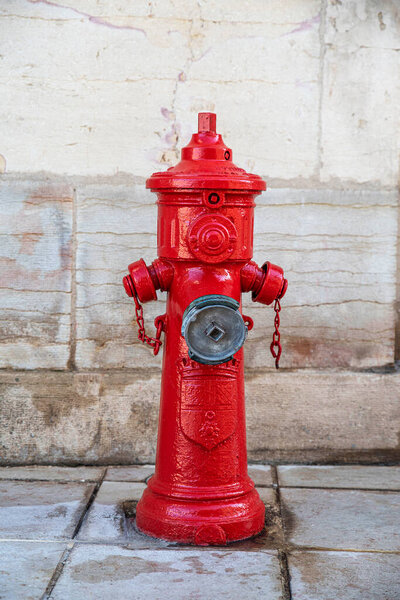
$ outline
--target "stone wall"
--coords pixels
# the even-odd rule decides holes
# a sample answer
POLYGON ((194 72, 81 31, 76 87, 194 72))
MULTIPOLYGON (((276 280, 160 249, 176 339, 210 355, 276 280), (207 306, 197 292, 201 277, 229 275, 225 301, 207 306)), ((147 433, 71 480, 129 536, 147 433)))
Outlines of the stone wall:
MULTIPOLYGON (((120 284, 128 263, 141 257, 150 262, 156 255, 156 199, 144 186, 146 177, 177 162, 180 150, 195 129, 198 110, 216 111, 218 128, 233 151, 233 162, 266 178, 270 189, 257 202, 255 230, 255 260, 282 264, 291 283, 282 308, 283 355, 280 372, 275 372, 269 350, 273 319, 273 309, 245 301, 246 311, 256 322, 247 342, 248 453, 253 460, 301 461, 394 461, 400 458, 400 380, 394 363, 398 357, 398 229, 400 58, 400 6, 389 0, 308 0, 233 2, 173 0, 138 1, 64 0, 64 4, 42 0, 13 0, 0 6, 1 48, 0 74, 2 135, 0 140, 1 196, 0 244, 1 290, 0 385, 3 397, 0 416, 0 462, 5 463, 123 463, 153 461, 157 423, 160 360, 137 341, 133 307, 120 284)), ((145 307, 146 325, 163 311, 164 296, 145 307)))

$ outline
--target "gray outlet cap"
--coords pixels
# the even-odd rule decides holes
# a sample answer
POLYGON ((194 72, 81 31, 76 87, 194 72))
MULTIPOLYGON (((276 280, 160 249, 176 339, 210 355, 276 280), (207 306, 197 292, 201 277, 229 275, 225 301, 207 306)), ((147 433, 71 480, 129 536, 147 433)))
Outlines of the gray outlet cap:
POLYGON ((184 312, 183 316, 181 332, 187 344, 189 351, 189 357, 199 363, 214 365, 227 362, 232 359, 234 354, 243 346, 248 331, 239 310, 239 302, 232 298, 224 295, 210 294, 198 298, 191 302, 184 312))

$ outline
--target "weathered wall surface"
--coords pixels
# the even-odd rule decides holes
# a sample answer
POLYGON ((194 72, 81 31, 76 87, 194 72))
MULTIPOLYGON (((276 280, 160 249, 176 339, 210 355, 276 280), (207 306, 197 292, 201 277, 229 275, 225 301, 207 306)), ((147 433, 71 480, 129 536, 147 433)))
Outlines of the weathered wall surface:
MULTIPOLYGON (((133 2, 13 0, 0 6, 0 74, 2 135, 0 142, 1 198, 0 243, 1 289, 0 385, 1 389, 0 462, 144 462, 154 458, 160 364, 137 340, 133 308, 120 283, 129 263, 141 257, 150 262, 156 255, 156 209, 153 196, 144 186, 148 174, 175 164, 196 125, 196 113, 202 109, 218 112, 218 128, 233 151, 233 162, 266 178, 270 189, 257 200, 254 259, 282 264, 290 281, 282 315, 283 355, 281 372, 274 373, 268 348, 273 322, 272 309, 245 303, 256 324, 246 343, 249 453, 254 460, 399 460, 400 397, 398 377, 391 366, 398 357, 398 221, 400 65, 400 9, 396 2, 364 0, 231 1, 229 5, 203 0, 133 2)), ((146 324, 164 309, 161 300, 145 307, 146 324)))

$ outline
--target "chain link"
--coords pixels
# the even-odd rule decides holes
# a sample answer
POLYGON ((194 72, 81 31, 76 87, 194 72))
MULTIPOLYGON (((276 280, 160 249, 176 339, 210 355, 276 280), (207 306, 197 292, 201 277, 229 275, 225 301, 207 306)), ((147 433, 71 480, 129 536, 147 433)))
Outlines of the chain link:
POLYGON ((145 331, 143 311, 143 308, 139 301, 132 281, 130 279, 129 285, 133 294, 133 297, 135 305, 135 311, 137 324, 139 329, 138 334, 138 339, 143 343, 148 345, 153 348, 153 354, 157 355, 162 344, 162 341, 160 340, 161 334, 163 330, 163 320, 160 316, 155 319, 156 328, 157 326, 155 339, 147 335, 145 331))
POLYGON ((275 360, 275 365, 276 369, 279 369, 279 362, 281 355, 282 351, 282 347, 280 341, 280 334, 279 330, 280 322, 280 317, 279 312, 280 314, 281 307, 279 299, 275 299, 274 309, 275 313, 274 324, 275 329, 274 330, 272 342, 270 346, 270 350, 272 355, 275 360))

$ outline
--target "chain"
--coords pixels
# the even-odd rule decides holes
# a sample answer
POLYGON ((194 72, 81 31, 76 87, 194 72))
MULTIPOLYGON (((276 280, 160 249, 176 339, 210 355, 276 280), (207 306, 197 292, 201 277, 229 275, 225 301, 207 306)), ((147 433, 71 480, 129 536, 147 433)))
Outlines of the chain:
POLYGON ((133 282, 128 280, 132 292, 135 305, 136 320, 139 328, 138 335, 138 339, 143 343, 148 345, 153 348, 153 354, 157 355, 162 344, 162 341, 160 340, 161 334, 163 330, 163 319, 159 317, 156 318, 155 323, 157 328, 156 333, 156 337, 154 338, 148 336, 145 331, 143 311, 143 307, 140 303, 133 285, 133 282))
POLYGON ((275 365, 276 369, 279 369, 279 362, 281 355, 282 351, 282 347, 280 341, 280 334, 279 330, 280 322, 280 317, 279 312, 280 314, 281 307, 279 299, 276 299, 274 306, 275 315, 274 322, 275 330, 274 328, 273 338, 272 342, 270 346, 270 350, 272 355, 275 360, 275 365))

